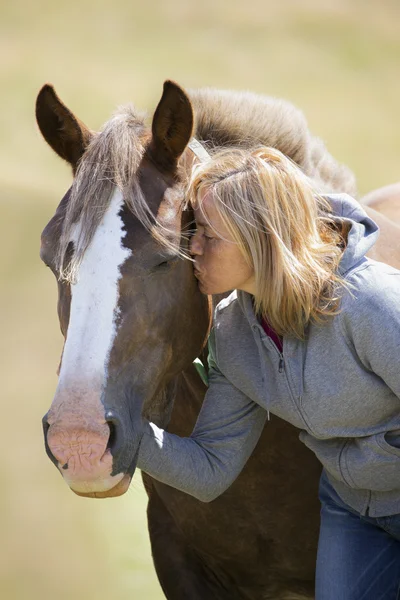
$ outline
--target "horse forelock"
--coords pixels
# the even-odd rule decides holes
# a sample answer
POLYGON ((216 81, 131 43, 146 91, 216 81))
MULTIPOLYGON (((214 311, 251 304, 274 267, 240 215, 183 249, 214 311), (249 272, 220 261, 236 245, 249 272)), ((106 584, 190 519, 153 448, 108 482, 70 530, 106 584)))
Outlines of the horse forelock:
POLYGON ((112 195, 116 187, 121 191, 125 203, 132 212, 146 227, 150 228, 153 223, 152 215, 140 187, 137 175, 138 168, 144 153, 147 130, 144 123, 144 115, 137 112, 130 104, 120 108, 104 126, 100 132, 94 135, 82 158, 72 185, 70 197, 64 217, 61 235, 57 250, 56 263, 60 278, 70 282, 74 281, 85 252, 90 244, 97 229, 109 207, 112 195), (66 260, 67 249, 72 239, 74 243, 74 252, 70 260, 66 260), (76 226, 79 221, 79 234, 76 239, 76 226))

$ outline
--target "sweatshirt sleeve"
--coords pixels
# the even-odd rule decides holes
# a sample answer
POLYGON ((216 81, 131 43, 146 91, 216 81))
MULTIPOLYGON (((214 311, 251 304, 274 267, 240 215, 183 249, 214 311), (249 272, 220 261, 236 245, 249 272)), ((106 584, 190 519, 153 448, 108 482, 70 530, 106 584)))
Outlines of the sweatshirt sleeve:
POLYGON ((400 400, 400 272, 386 265, 380 264, 371 268, 378 270, 372 279, 364 278, 361 272, 361 282, 356 284, 362 292, 354 298, 354 302, 351 319, 344 318, 344 324, 346 331, 346 335, 364 367, 379 376, 400 400))
POLYGON ((147 421, 139 448, 138 467, 156 479, 191 495, 204 502, 212 501, 221 494, 230 486, 240 473, 255 447, 263 429, 267 415, 266 411, 247 397, 227 380, 219 370, 216 363, 213 333, 209 340, 209 387, 191 437, 183 438, 167 432, 147 421))

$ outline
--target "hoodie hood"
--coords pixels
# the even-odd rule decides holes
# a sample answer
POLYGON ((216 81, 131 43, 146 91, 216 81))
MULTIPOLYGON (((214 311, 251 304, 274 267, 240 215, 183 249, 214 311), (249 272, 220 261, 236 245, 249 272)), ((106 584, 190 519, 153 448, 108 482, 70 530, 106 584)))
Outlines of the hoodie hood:
POLYGON ((378 239, 379 233, 379 228, 375 222, 370 218, 362 207, 360 203, 347 194, 322 195, 330 204, 332 209, 334 220, 346 222, 350 225, 346 247, 339 265, 339 273, 343 276, 356 266, 363 260, 365 255, 378 239))

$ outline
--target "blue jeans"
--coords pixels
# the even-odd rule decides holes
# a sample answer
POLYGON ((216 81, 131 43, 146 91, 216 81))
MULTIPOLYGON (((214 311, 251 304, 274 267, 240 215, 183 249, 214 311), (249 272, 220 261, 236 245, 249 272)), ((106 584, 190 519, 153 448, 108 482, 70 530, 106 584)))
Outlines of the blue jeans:
POLYGON ((361 515, 343 502, 332 487, 324 471, 321 477, 319 493, 321 504, 321 524, 318 548, 316 582, 316 600, 400 600, 400 514, 384 517, 375 518, 361 515))

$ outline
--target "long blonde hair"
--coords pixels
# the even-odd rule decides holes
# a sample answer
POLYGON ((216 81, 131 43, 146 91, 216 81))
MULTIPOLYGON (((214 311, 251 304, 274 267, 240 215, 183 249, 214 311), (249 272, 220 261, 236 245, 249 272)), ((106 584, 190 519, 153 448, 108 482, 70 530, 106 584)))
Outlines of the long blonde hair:
MULTIPOLYGON (((312 183, 296 165, 279 151, 269 147, 261 147, 255 150, 229 149, 217 152, 208 161, 197 166, 193 171, 188 191, 189 202, 201 209, 202 200, 206 193, 211 193, 214 205, 233 239, 237 244, 248 264, 254 268, 255 276, 254 308, 256 313, 265 318, 279 335, 290 335, 304 340, 307 325, 311 320, 319 322, 338 313, 340 298, 340 288, 347 285, 336 271, 345 245, 345 233, 331 217, 331 208, 327 200, 318 194, 312 183)), ((202 210, 204 218, 208 220, 207 215, 202 210)))

